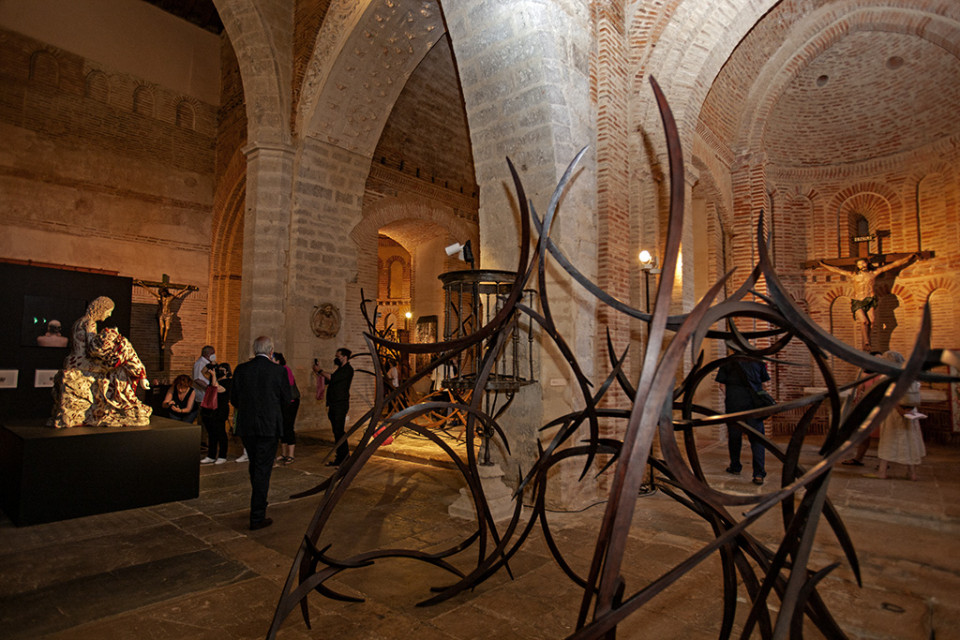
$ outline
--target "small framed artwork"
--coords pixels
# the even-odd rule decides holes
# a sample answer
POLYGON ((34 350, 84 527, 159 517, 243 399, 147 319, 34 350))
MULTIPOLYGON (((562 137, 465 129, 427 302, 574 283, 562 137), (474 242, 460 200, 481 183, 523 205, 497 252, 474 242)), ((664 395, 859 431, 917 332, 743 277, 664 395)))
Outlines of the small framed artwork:
POLYGON ((19 371, 15 369, 11 370, 0 370, 0 389, 16 389, 18 385, 18 377, 19 371))
POLYGON ((35 371, 34 388, 52 388, 54 385, 54 378, 59 370, 55 369, 37 369, 35 371))

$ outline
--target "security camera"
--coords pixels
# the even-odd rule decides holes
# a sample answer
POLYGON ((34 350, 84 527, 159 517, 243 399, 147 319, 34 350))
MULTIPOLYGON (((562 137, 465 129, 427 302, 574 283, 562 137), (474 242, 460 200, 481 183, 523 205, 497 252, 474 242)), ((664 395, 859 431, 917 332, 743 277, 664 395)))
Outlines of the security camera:
POLYGON ((445 249, 446 254, 451 257, 456 256, 457 259, 469 263, 471 269, 474 269, 474 257, 471 245, 471 241, 469 239, 464 243, 455 243, 448 246, 445 249))
POLYGON ((444 248, 447 256, 453 257, 455 255, 460 253, 464 246, 459 243, 454 243, 444 248))

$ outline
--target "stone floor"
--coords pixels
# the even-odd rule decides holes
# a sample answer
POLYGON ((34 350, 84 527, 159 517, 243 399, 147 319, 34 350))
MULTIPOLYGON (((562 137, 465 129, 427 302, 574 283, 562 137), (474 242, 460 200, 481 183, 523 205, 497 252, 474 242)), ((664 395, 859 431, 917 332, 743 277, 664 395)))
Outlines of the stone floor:
MULTIPOLYGON (((201 468, 201 496, 193 500, 18 529, 4 516, 0 521, 0 627, 3 638, 110 639, 178 639, 263 638, 267 631, 287 572, 319 497, 291 501, 287 496, 315 485, 330 473, 322 459, 329 449, 316 433, 303 433, 294 464, 275 469, 271 489, 272 527, 254 532, 246 530, 249 489, 245 465, 233 463, 201 468)), ((863 568, 863 588, 858 588, 846 562, 820 584, 823 597, 851 639, 960 639, 960 450, 930 447, 917 482, 863 478, 876 461, 870 457, 866 468, 839 467, 831 480, 830 494, 851 532, 863 568)), ((511 563, 513 580, 502 571, 474 590, 434 607, 414 606, 450 579, 440 571, 408 560, 394 560, 340 574, 332 581, 338 589, 367 599, 363 604, 335 602, 314 595, 309 598, 313 629, 308 631, 297 611, 289 617, 278 636, 283 639, 311 638, 452 640, 561 638, 573 632, 580 593, 552 561, 541 536, 535 535, 511 563)), ((471 527, 445 514, 461 483, 452 470, 429 459, 423 444, 401 438, 368 464, 336 514, 326 540, 340 553, 387 546, 440 549, 463 536, 471 527)), ((713 556, 621 625, 620 638, 716 638, 720 608, 718 560, 713 556)), ((640 498, 628 552, 628 585, 656 577, 709 540, 709 529, 662 493, 640 498)), ((577 513, 551 513, 551 528, 578 571, 587 569, 602 503, 577 513)), ((699 452, 712 480, 729 489, 758 492, 748 478, 724 475, 724 445, 706 441, 699 452)), ((840 558, 839 546, 829 531, 820 527, 811 564, 820 567, 840 558)), ((779 529, 773 517, 759 522, 753 533, 769 544, 779 529)), ((741 587, 738 626, 746 616, 745 593, 741 587)), ((805 637, 820 637, 809 625, 805 637)), ((459 565, 470 566, 469 550, 459 565)), ((804 457, 814 459, 812 443, 804 457)))

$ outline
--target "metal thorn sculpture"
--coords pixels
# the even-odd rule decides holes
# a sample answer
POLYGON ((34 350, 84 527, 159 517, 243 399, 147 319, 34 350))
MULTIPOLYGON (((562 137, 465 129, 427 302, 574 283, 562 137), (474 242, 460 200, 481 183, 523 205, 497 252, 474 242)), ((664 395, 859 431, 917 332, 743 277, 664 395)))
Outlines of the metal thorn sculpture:
POLYGON ((580 152, 560 179, 542 221, 527 198, 513 164, 508 159, 521 214, 520 255, 513 287, 496 316, 470 335, 438 344, 393 343, 372 329, 364 335, 371 353, 433 354, 432 364, 385 394, 381 358, 373 357, 377 388, 373 408, 350 429, 363 435, 352 455, 322 484, 295 497, 324 493, 291 566, 267 638, 274 638, 284 620, 299 604, 305 623, 310 626, 307 598, 312 591, 333 599, 359 601, 326 584, 333 576, 389 558, 410 558, 444 569, 454 578, 419 605, 439 603, 473 588, 509 564, 538 524, 555 561, 583 596, 571 640, 614 638, 618 624, 715 553, 721 561, 723 611, 717 638, 731 638, 738 604, 738 577, 750 603, 740 636, 749 637, 757 627, 762 638, 800 637, 805 617, 827 638, 846 637, 817 592, 817 584, 839 564, 812 569, 809 558, 817 527, 823 520, 837 539, 859 583, 859 565, 851 539, 827 495, 832 465, 850 454, 895 407, 914 380, 947 381, 952 379, 928 370, 943 364, 960 365, 954 352, 929 348, 930 314, 926 307, 912 354, 902 368, 844 344, 813 323, 794 303, 775 273, 761 225, 757 229, 758 263, 733 296, 713 302, 730 274, 721 279, 688 314, 668 316, 681 238, 684 177, 678 134, 667 102, 656 82, 650 78, 667 139, 671 192, 668 235, 663 254, 663 269, 652 314, 641 312, 607 294, 579 271, 549 238, 560 199, 584 150, 580 152), (317 543, 341 499, 379 446, 401 428, 430 440, 451 459, 471 492, 476 509, 476 529, 453 546, 431 553, 416 549, 376 549, 344 557, 317 543), (497 419, 480 408, 485 385, 516 313, 529 315, 541 328, 541 340, 551 339, 569 363, 584 409, 555 418, 541 428, 538 459, 519 479, 518 495, 524 494, 533 506, 525 510, 518 498, 512 520, 499 530, 492 520, 479 478, 476 434, 480 426, 509 447, 497 419), (632 384, 623 369, 626 353, 617 355, 608 337, 611 373, 598 387, 591 384, 553 321, 546 278, 547 258, 556 262, 582 287, 615 311, 650 324, 639 380, 632 384), (735 414, 721 414, 692 402, 697 390, 726 361, 747 357, 774 358, 789 344, 803 345, 826 383, 825 392, 735 414), (697 551, 646 585, 629 585, 624 575, 624 555, 647 461, 657 469, 659 489, 709 525, 713 536, 697 551), (593 562, 582 576, 565 557, 550 527, 545 498, 551 470, 568 459, 583 460, 582 477, 597 469, 597 455, 609 456, 614 472, 609 498, 594 545, 593 562), (714 486, 699 464, 696 431, 723 423, 736 424, 783 463, 778 489, 754 495, 726 492, 714 486), (482 345, 483 356, 469 403, 427 401, 386 416, 385 412, 398 396, 464 349, 482 345), (465 459, 419 419, 435 411, 459 410, 467 421, 465 459), (804 410, 785 451, 746 423, 790 410, 804 410), (826 402, 831 418, 818 461, 807 469, 799 463, 801 447, 817 410, 826 402), (750 533, 751 524, 779 507, 783 533, 779 545, 771 547, 750 533), (874 374, 845 385, 838 384, 828 365, 828 354, 874 374), (700 344, 707 338, 724 340, 733 354, 705 364, 700 344), (630 410, 600 407, 601 399, 616 384, 633 402, 630 410), (522 289, 537 274, 540 312, 521 302, 522 289), (600 419, 623 421, 623 440, 600 436, 600 419), (857 401, 841 399, 841 392, 878 377, 879 381, 857 401), (673 385, 687 350, 696 360, 682 383, 673 385), (769 327, 758 331, 740 331, 736 320, 760 321, 769 327), (475 547, 475 560, 468 572, 455 566, 475 547), (662 459, 651 457, 651 444, 658 433, 662 459), (534 255, 530 255, 531 224, 539 234, 534 255), (749 508, 739 516, 730 507, 749 508), (755 290, 762 278, 766 293, 755 290), (674 336, 663 349, 668 330, 674 336))

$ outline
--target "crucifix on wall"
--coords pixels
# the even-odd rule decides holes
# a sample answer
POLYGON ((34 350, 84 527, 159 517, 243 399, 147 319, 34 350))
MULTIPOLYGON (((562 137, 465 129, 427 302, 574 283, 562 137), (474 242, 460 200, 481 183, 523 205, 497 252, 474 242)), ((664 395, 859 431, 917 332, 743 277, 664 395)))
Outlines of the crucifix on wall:
POLYGON ((176 314, 172 307, 173 301, 186 297, 190 292, 198 290, 198 286, 171 283, 168 274, 163 274, 160 282, 154 281, 134 280, 135 284, 143 288, 156 298, 158 302, 157 317, 159 328, 160 366, 163 367, 164 352, 169 331, 172 321, 176 314), (170 293, 174 289, 177 293, 170 293))
POLYGON ((855 244, 868 243, 866 255, 808 261, 803 264, 803 268, 814 268, 821 267, 850 279, 853 285, 853 294, 851 298, 851 310, 853 319, 860 331, 862 339, 862 349, 869 351, 872 347, 872 330, 876 317, 876 310, 879 300, 876 284, 877 277, 883 274, 906 266, 916 259, 932 258, 933 252, 882 253, 882 239, 889 236, 889 231, 879 230, 873 233, 850 237, 851 242, 855 244), (869 246, 872 241, 877 241, 877 253, 870 253, 869 246))

